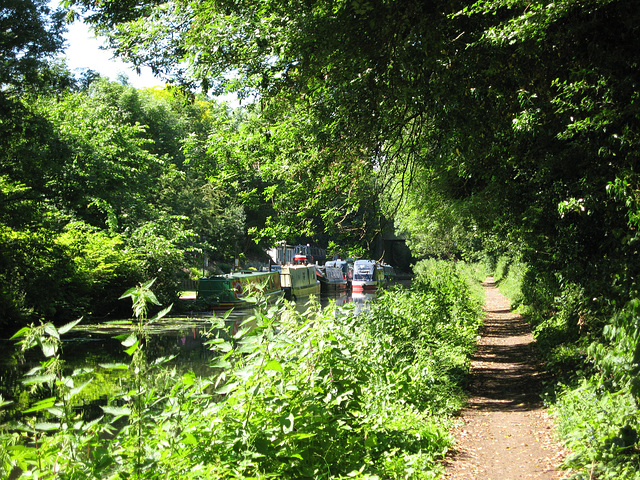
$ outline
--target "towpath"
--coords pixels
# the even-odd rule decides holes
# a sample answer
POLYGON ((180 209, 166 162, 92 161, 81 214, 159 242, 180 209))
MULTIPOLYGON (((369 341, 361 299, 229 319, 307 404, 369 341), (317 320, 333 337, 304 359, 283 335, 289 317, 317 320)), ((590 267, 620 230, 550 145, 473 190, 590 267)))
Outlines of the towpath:
POLYGON ((493 278, 489 277, 483 284, 486 296, 485 323, 477 351, 473 357, 468 389, 470 396, 467 407, 461 411, 461 423, 453 432, 457 441, 456 449, 445 461, 446 472, 444 478, 450 480, 501 480, 534 479, 546 480, 566 478, 566 473, 556 468, 566 453, 554 438, 552 421, 549 417, 540 397, 545 376, 543 366, 537 358, 529 325, 523 318, 510 310, 510 301, 498 291, 493 278))

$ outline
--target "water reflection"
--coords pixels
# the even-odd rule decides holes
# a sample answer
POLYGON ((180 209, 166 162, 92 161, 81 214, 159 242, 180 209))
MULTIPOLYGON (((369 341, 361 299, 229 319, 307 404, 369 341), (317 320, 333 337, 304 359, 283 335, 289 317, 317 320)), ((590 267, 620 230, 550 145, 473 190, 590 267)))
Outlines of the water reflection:
MULTIPOLYGON (((120 342, 111 337, 131 332, 133 327, 130 320, 108 322, 97 324, 79 324, 68 334, 64 337, 63 342, 69 348, 64 348, 65 356, 72 350, 74 345, 85 345, 82 350, 89 351, 103 350, 108 353, 121 348, 120 342)), ((150 337, 160 336, 177 338, 176 343, 188 350, 191 343, 199 338, 201 332, 210 330, 215 323, 216 317, 214 313, 192 313, 187 315, 169 315, 153 323, 146 325, 145 330, 150 337)), ((366 309, 367 305, 376 298, 375 293, 345 294, 339 295, 324 295, 318 299, 323 309, 332 303, 339 307, 344 307, 351 303, 355 304, 356 313, 366 309)), ((230 312, 225 322, 226 326, 231 329, 254 314, 252 309, 238 309, 230 312)), ((307 310, 309 299, 305 298, 295 302, 295 309, 302 314, 307 310)), ((14 346, 13 342, 6 340, 0 340, 4 346, 14 346)), ((5 353, 8 349, 2 348, 5 353)))
POLYGON ((356 306, 356 312, 359 313, 359 312, 367 309, 369 304, 376 298, 376 293, 353 293, 351 296, 351 300, 356 306))

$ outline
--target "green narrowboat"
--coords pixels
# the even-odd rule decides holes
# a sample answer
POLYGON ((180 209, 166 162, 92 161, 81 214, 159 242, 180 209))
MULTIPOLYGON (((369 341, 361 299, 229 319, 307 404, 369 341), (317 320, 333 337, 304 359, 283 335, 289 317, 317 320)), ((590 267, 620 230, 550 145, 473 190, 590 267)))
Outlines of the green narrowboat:
POLYGON ((320 282, 316 277, 316 269, 315 265, 287 265, 280 268, 280 279, 282 288, 286 298, 294 301, 299 298, 306 297, 310 295, 319 295, 321 290, 320 282))
POLYGON ((196 299, 208 299, 213 303, 214 309, 247 308, 253 306, 253 302, 248 302, 246 298, 255 295, 259 290, 263 290, 261 294, 268 301, 275 300, 283 293, 278 272, 239 271, 228 274, 208 277, 200 279, 196 299))

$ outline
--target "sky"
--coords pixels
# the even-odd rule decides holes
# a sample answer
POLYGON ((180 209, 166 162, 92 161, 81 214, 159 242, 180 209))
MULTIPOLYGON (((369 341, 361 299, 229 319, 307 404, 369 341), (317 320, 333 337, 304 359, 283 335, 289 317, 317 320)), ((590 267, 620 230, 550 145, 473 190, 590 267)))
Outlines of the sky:
POLYGON ((77 73, 76 69, 90 68, 115 81, 121 72, 129 77, 130 84, 136 88, 162 86, 163 82, 155 78, 148 67, 144 67, 139 75, 128 65, 119 60, 114 60, 110 51, 99 49, 103 42, 95 37, 83 23, 77 21, 68 26, 68 31, 66 35, 67 45, 66 53, 67 63, 72 72, 77 73))
MULTIPOLYGON (((135 88, 148 88, 165 85, 160 79, 155 78, 148 67, 142 67, 140 75, 129 65, 119 60, 114 59, 111 51, 99 49, 106 42, 95 37, 86 24, 76 21, 68 27, 68 31, 65 35, 67 47, 65 53, 68 66, 73 73, 80 73, 77 70, 89 68, 112 80, 116 81, 120 73, 124 73, 129 79, 129 83, 135 88)), ((233 93, 216 97, 218 101, 225 102, 232 108, 239 106, 237 96, 233 93)), ((56 2, 51 2, 55 6, 56 2)))

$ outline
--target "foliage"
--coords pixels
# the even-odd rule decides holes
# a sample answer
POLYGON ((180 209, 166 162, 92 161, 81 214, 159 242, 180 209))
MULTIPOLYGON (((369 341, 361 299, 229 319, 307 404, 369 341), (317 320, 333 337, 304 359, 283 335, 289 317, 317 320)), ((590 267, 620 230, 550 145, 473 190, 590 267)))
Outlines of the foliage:
POLYGON ((625 478, 638 478, 640 471, 637 460, 638 429, 640 425, 636 400, 627 392, 613 392, 593 382, 584 380, 576 387, 562 389, 556 404, 553 408, 553 412, 557 419, 559 432, 572 452, 565 462, 565 466, 577 470, 571 478, 579 479, 596 478, 608 479, 625 478))
POLYGON ((61 9, 53 12, 49 2, 42 0, 7 0, 0 8, 0 30, 7 33, 0 38, 0 83, 2 90, 0 97, 0 102, 4 101, 5 95, 10 91, 19 92, 33 84, 35 79, 39 78, 39 70, 46 66, 46 58, 55 55, 62 46, 64 26, 64 13, 61 9))
POLYGON ((194 147, 199 143, 206 147, 209 138, 217 134, 221 143, 233 133, 214 129, 232 119, 229 111, 202 97, 192 103, 177 91, 175 97, 167 91, 140 91, 99 78, 83 89, 33 92, 21 98, 3 99, 9 108, 3 126, 3 148, 0 158, 0 218, 3 241, 0 266, 3 323, 29 322, 39 318, 71 318, 76 315, 117 313, 117 286, 151 276, 158 277, 157 292, 164 303, 176 298, 184 268, 196 255, 223 260, 247 249, 247 215, 264 210, 247 191, 252 183, 245 176, 247 158, 238 166, 223 152, 208 154, 194 147), (224 180, 230 176, 237 177, 234 183, 224 180))
MULTIPOLYGON (((72 404, 73 398, 62 386, 79 389, 68 376, 46 377, 60 387, 23 413, 20 424, 33 426, 24 431, 5 424, 0 436, 3 474, 18 466, 24 478, 57 474, 69 478, 244 478, 249 477, 314 478, 436 478, 441 469, 439 462, 450 444, 447 418, 461 405, 460 381, 469 365, 466 358, 473 346, 480 316, 479 304, 465 297, 453 298, 464 289, 465 282, 442 262, 422 278, 422 284, 415 291, 399 290, 386 293, 372 309, 361 313, 333 306, 323 311, 313 302, 302 315, 290 305, 260 305, 231 338, 221 317, 211 331, 208 344, 215 357, 208 374, 201 376, 161 367, 165 359, 151 361, 145 353, 145 327, 149 308, 158 301, 151 291, 153 280, 129 290, 122 297, 131 297, 135 316, 131 332, 119 337, 131 359, 131 365, 105 365, 100 368, 128 369, 127 393, 111 396, 100 417, 86 419, 69 408, 65 414, 59 406, 72 404), (66 420, 52 424, 58 413, 66 420)), ((19 332, 25 348, 39 342, 59 365, 60 333, 50 324, 39 327, 26 327, 19 332)), ((33 383, 40 386, 45 379, 36 378, 33 383)))
POLYGON ((36 106, 37 111, 48 118, 67 150, 67 166, 58 181, 65 188, 52 199, 62 208, 70 208, 87 223, 118 233, 126 225, 125 220, 138 221, 147 215, 145 204, 149 199, 153 185, 151 179, 158 174, 159 160, 145 149, 145 144, 150 141, 142 135, 146 127, 129 121, 127 111, 112 104, 106 96, 109 85, 105 81, 93 83, 91 95, 84 92, 67 94, 62 99, 54 98, 41 99, 36 106))
POLYGON ((468 355, 475 347, 476 336, 479 325, 483 292, 474 295, 466 276, 462 275, 457 265, 442 261, 422 261, 415 266, 416 278, 411 291, 400 290, 387 292, 373 305, 367 318, 371 320, 367 325, 374 345, 379 357, 377 369, 381 371, 398 371, 407 382, 403 387, 406 401, 422 405, 435 415, 452 414, 460 408, 464 399, 461 389, 462 383, 469 366, 468 355))
MULTIPOLYGON (((442 182, 438 181, 436 171, 416 167, 411 187, 407 189, 401 185, 396 185, 387 201, 390 216, 394 218, 395 228, 399 235, 407 238, 407 244, 416 258, 432 257, 453 259, 460 258, 470 261, 477 260, 479 254, 483 249, 483 241, 480 236, 480 229, 474 218, 474 207, 458 199, 449 198, 443 188, 442 182)), ((407 179, 397 178, 397 183, 402 184, 407 179)))

